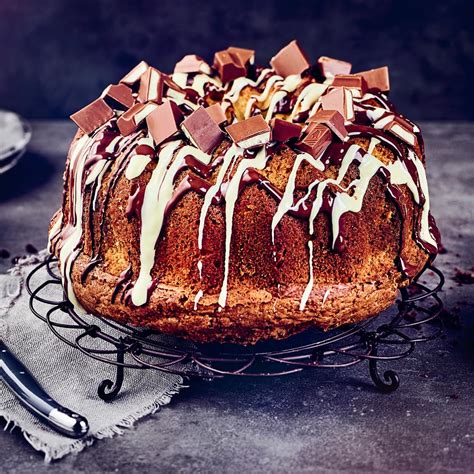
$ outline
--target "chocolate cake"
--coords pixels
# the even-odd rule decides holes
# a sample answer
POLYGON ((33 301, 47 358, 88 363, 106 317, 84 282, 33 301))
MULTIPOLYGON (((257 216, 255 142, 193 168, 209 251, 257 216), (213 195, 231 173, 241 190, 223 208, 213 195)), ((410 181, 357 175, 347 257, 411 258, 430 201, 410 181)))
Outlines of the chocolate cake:
POLYGON ((166 74, 142 62, 115 84, 108 86, 99 98, 70 117, 79 126, 65 165, 63 204, 50 223, 50 251, 57 256, 66 294, 73 305, 90 313, 136 326, 144 326, 200 342, 232 342, 250 345, 260 340, 284 338, 311 326, 327 329, 363 320, 382 311, 394 302, 398 289, 409 284, 437 254, 440 237, 430 210, 423 141, 419 127, 398 113, 387 97, 390 85, 387 66, 352 74, 351 63, 322 56, 313 65, 295 40, 273 57, 268 68, 256 66, 254 50, 232 47, 215 54, 212 67, 197 55, 186 56, 177 63, 173 74, 166 74))

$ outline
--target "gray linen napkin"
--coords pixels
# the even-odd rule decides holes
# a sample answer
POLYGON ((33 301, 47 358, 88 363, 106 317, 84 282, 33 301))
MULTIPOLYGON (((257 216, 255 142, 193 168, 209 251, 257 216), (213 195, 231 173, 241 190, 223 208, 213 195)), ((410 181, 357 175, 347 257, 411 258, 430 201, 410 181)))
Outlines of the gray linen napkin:
MULTIPOLYGON (((182 377, 153 370, 137 370, 125 369, 125 379, 120 393, 114 401, 106 403, 97 396, 97 386, 103 379, 115 377, 115 367, 94 360, 63 343, 50 332, 46 324, 34 316, 29 309, 29 296, 25 287, 25 278, 35 265, 47 256, 44 250, 37 257, 31 257, 23 260, 5 275, 0 274, 0 337, 28 368, 50 395, 62 404, 87 417, 90 425, 90 435, 84 440, 73 440, 56 433, 41 423, 22 406, 4 384, 0 383, 0 416, 6 420, 5 429, 19 427, 27 440, 35 449, 45 452, 45 461, 60 458, 70 453, 76 453, 93 443, 94 438, 108 438, 123 434, 124 429, 132 427, 137 420, 158 410, 160 406, 169 403, 171 397, 183 387, 182 377)), ((58 300, 62 299, 60 285, 54 285, 53 291, 41 294, 58 300)), ((42 269, 34 279, 38 283, 47 278, 46 270, 42 269)))

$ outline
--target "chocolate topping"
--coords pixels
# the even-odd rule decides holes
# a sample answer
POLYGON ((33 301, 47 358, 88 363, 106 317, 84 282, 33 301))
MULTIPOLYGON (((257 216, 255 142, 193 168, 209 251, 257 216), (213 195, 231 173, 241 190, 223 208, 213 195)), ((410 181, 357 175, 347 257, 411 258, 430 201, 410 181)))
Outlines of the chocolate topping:
POLYGON ((354 112, 353 99, 351 91, 343 87, 336 87, 329 91, 328 93, 321 97, 321 102, 323 110, 337 111, 343 116, 345 120, 351 121, 354 120, 354 112))
POLYGON ((183 115, 178 106, 172 100, 167 100, 158 106, 146 117, 146 121, 149 132, 153 138, 156 145, 160 144, 174 134, 179 131, 178 125, 183 119, 183 115))
POLYGON ((297 148, 309 154, 315 158, 319 157, 328 147, 331 143, 332 139, 332 134, 328 127, 320 124, 310 123, 306 132, 306 136, 301 141, 296 144, 297 148))
POLYGON ((114 117, 114 111, 107 104, 103 98, 99 98, 80 110, 70 116, 70 117, 85 134, 90 134, 102 125, 114 117))
POLYGON ((245 149, 251 149, 265 144, 270 141, 271 134, 271 130, 268 124, 264 119, 262 115, 259 114, 245 120, 233 124, 226 127, 226 130, 234 142, 239 146, 245 149))
POLYGON ((158 104, 162 103, 163 89, 163 77, 162 73, 153 67, 149 67, 145 73, 141 76, 139 89, 138 92, 138 99, 142 102, 154 101, 158 104))
POLYGON ((344 125, 344 117, 338 111, 334 110, 319 110, 315 115, 311 116, 308 120, 308 122, 313 123, 326 125, 339 139, 343 141, 348 135, 347 130, 344 125))
POLYGON ((120 131, 123 136, 127 136, 134 132, 138 128, 141 123, 158 105, 154 103, 137 103, 121 115, 117 121, 117 125, 120 131))
POLYGON ((272 130, 272 140, 280 142, 285 142, 289 140, 294 138, 298 139, 300 136, 303 128, 301 125, 277 118, 273 118, 270 123, 272 130))
POLYGON ((206 108, 206 110, 210 117, 219 125, 224 124, 227 120, 227 118, 224 111, 219 103, 216 103, 206 108))
POLYGON ((136 66, 119 81, 121 83, 131 86, 135 85, 140 79, 142 75, 146 72, 149 67, 147 63, 144 61, 142 61, 136 66))
POLYGON ((376 88, 383 92, 390 91, 389 71, 387 66, 378 68, 373 69, 355 74, 357 76, 363 77, 367 85, 368 89, 376 88))
POLYGON ((296 40, 292 40, 288 45, 283 48, 271 59, 270 63, 274 70, 280 75, 286 77, 290 75, 299 74, 309 68, 310 64, 305 53, 303 51, 296 40))
POLYGON ((217 124, 209 114, 205 108, 200 107, 196 110, 183 121, 181 125, 185 133, 194 145, 204 152, 209 153, 221 143, 224 137, 223 133, 217 124))
POLYGON ((201 73, 210 74, 210 68, 208 64, 200 57, 196 55, 192 54, 184 56, 176 65, 175 64, 174 73, 201 73))
POLYGON ((244 77, 247 71, 246 70, 245 65, 240 62, 240 58, 236 55, 232 55, 228 50, 223 50, 225 51, 216 52, 214 58, 214 67, 217 71, 220 77, 222 82, 225 83, 232 81, 240 77, 244 77))
POLYGON ((132 92, 130 88, 123 84, 116 85, 109 85, 103 92, 101 96, 108 104, 108 105, 114 109, 127 109, 131 107, 134 103, 134 98, 132 92))
POLYGON ((351 63, 336 59, 325 56, 321 56, 317 61, 319 66, 320 71, 323 76, 327 78, 329 77, 333 77, 337 75, 346 75, 350 74, 352 67, 351 63))

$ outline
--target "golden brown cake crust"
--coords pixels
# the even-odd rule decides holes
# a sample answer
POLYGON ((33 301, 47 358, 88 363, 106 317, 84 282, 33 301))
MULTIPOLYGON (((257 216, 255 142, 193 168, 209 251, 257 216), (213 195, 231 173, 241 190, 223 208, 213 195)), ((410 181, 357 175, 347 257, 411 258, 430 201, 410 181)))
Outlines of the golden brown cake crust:
MULTIPOLYGON (((386 185, 391 180, 381 172, 373 175, 364 194, 360 211, 344 213, 340 231, 340 249, 334 250, 330 209, 316 214, 313 231, 309 232, 309 220, 285 213, 275 228, 274 243, 272 239, 272 222, 292 174, 299 152, 292 146, 281 144, 274 148, 263 169, 259 170, 260 181, 247 183, 240 191, 233 214, 226 302, 224 306, 218 303, 225 274, 226 208, 222 201, 212 203, 205 217, 202 249, 198 245, 199 226, 204 199, 201 191, 189 190, 176 198, 166 214, 163 228, 154 250, 154 263, 150 274, 152 281, 146 305, 133 304, 131 293, 143 263, 141 250, 143 215, 130 211, 131 197, 148 186, 161 158, 151 159, 141 173, 131 179, 126 177, 125 171, 138 142, 146 133, 139 129, 104 168, 99 182, 82 183, 80 208, 82 220, 79 243, 67 251, 63 251, 77 224, 74 176, 79 172, 72 154, 85 135, 79 130, 71 146, 65 173, 65 189, 62 210, 53 217, 50 230, 51 248, 60 260, 61 271, 70 275, 65 279, 66 291, 72 291, 79 304, 90 313, 136 326, 144 326, 200 342, 229 342, 252 344, 264 339, 282 339, 312 326, 327 329, 363 320, 384 310, 394 302, 399 288, 407 285, 425 266, 431 257, 415 235, 422 218, 422 207, 415 202, 412 189, 403 184, 393 187, 386 185), (312 285, 305 301, 304 295, 310 280, 312 285), (312 259, 308 258, 309 244, 312 250, 312 259), (404 271, 400 262, 410 268, 404 271)), ((381 139, 373 143, 372 138, 382 136, 382 132, 373 129, 373 137, 361 126, 350 135, 339 152, 346 153, 351 145, 358 145, 362 157, 367 151, 386 166, 398 161, 397 150, 408 153, 407 144, 397 140, 395 148, 381 139)), ((294 200, 302 199, 312 183, 336 178, 342 165, 335 160, 329 160, 323 170, 304 160, 295 175, 294 200)), ((344 190, 350 195, 350 184, 362 179, 360 165, 353 162, 339 185, 328 184, 328 192, 335 196, 344 190)), ((232 144, 227 138, 212 154, 211 162, 216 164, 206 177, 207 187, 215 184, 223 165, 220 159, 232 144)), ((243 117, 249 98, 258 88, 244 87, 230 113, 243 117)), ((173 184, 175 195, 180 186, 197 175, 193 167, 184 167, 176 174, 173 184)), ((225 179, 231 180, 244 157, 239 157, 225 179)), ((422 143, 417 143, 412 152, 423 158, 422 143)), ((93 147, 104 137, 91 138, 93 147)), ((267 99, 261 108, 269 107, 267 99)))

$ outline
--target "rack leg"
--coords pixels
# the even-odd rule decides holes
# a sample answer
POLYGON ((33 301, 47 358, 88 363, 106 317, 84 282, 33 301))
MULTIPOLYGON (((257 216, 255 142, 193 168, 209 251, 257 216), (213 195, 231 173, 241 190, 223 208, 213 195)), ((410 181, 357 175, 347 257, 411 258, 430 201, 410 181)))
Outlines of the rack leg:
POLYGON ((98 388, 98 395, 102 400, 107 401, 111 401, 117 396, 121 389, 123 383, 124 377, 124 367, 123 365, 125 352, 123 346, 117 346, 117 363, 115 383, 111 379, 106 379, 101 382, 98 388))
MULTIPOLYGON (((395 391, 399 387, 400 381, 398 376, 396 372, 392 370, 388 370, 383 373, 383 379, 379 373, 377 363, 377 359, 369 359, 369 369, 370 375, 375 386, 381 391, 385 393, 390 393, 395 391)), ((371 356, 377 356, 377 348, 375 345, 371 352, 371 356)))

